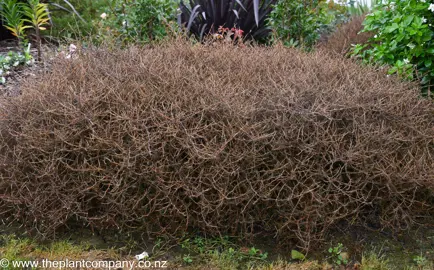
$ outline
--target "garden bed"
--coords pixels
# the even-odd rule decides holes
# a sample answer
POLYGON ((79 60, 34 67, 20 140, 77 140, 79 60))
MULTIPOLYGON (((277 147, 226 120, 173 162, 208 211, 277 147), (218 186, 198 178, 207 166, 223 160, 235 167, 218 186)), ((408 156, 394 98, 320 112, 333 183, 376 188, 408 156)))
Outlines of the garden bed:
MULTIPOLYGON (((31 64, 27 64, 21 63, 15 67, 7 71, 3 71, 2 75, 6 81, 4 84, 0 84, 0 96, 18 96, 21 92, 20 88, 20 84, 27 79, 40 76, 49 70, 50 63, 56 54, 57 47, 46 45, 43 46, 44 61, 40 62, 32 62, 31 64)), ((16 40, 4 40, 0 42, 0 57, 5 57, 12 52, 15 53, 22 53, 23 49, 18 46, 16 40)), ((30 51, 31 54, 34 60, 37 55, 37 50, 33 48, 30 51)))

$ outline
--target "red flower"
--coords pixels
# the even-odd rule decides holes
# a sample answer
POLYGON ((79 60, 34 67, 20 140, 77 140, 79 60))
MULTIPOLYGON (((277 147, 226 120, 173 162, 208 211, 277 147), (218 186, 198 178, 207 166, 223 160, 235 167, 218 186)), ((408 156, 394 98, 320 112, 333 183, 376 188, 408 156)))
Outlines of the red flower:
POLYGON ((238 38, 236 37, 242 38, 243 36, 244 31, 240 29, 236 29, 234 27, 232 31, 236 32, 235 33, 234 38, 238 38))

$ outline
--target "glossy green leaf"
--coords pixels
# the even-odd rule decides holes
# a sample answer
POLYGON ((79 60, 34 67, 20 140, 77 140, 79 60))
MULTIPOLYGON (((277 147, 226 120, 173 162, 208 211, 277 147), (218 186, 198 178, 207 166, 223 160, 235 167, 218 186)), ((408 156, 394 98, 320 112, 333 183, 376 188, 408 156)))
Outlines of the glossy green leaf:
POLYGON ((294 260, 305 260, 305 255, 300 252, 296 250, 291 250, 291 258, 294 260))

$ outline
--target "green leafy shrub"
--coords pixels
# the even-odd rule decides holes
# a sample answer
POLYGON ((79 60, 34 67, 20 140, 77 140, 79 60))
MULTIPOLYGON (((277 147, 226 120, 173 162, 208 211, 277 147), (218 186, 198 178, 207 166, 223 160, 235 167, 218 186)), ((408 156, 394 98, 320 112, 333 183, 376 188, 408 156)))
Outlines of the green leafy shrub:
POLYGON ((231 29, 234 28, 243 31, 245 38, 252 38, 258 41, 265 40, 271 30, 266 26, 266 21, 273 7, 273 4, 278 0, 218 0, 214 1, 194 0, 188 4, 184 4, 181 0, 180 9, 181 12, 178 17, 179 24, 186 28, 187 32, 193 34, 197 39, 201 40, 209 34, 214 34, 218 33, 220 27, 231 29))
POLYGON ((126 29, 130 36, 135 37, 136 35, 138 39, 147 42, 161 39, 168 35, 168 31, 173 28, 172 23, 176 22, 176 10, 177 8, 176 1, 170 0, 136 0, 131 5, 130 15, 121 23, 126 29))
POLYGON ((13 35, 17 37, 20 45, 26 45, 22 43, 27 43, 25 30, 32 27, 35 32, 36 38, 36 46, 38 53, 38 61, 41 61, 41 31, 47 29, 45 28, 49 23, 49 13, 47 4, 41 3, 37 0, 27 0, 27 3, 17 2, 14 0, 8 0, 0 6, 0 13, 3 17, 6 23, 6 28, 11 31, 13 35))
POLYGON ((24 3, 18 2, 15 0, 7 0, 0 4, 0 13, 5 23, 5 28, 9 30, 16 37, 17 37, 20 44, 24 43, 26 37, 25 30, 32 27, 25 24, 25 20, 23 10, 24 3))
POLYGON ((416 78, 420 79, 425 96, 433 92, 432 85, 434 81, 434 28, 432 24, 434 21, 434 4, 429 0, 419 0, 393 1, 389 0, 375 6, 373 12, 367 15, 364 24, 364 31, 370 31, 376 34, 367 44, 360 44, 354 47, 353 54, 358 56, 368 63, 373 63, 390 66, 389 73, 401 75, 403 78, 411 80, 416 78))
POLYGON ((125 44, 131 42, 148 42, 162 39, 172 31, 176 31, 176 15, 177 1, 171 0, 140 0, 136 1, 130 0, 73 0, 69 1, 74 9, 67 9, 63 0, 54 0, 55 7, 59 6, 63 4, 62 8, 53 10, 53 18, 54 24, 52 28, 53 35, 62 38, 75 38, 90 37, 92 41, 97 43, 106 42, 112 42, 116 44, 125 44))
POLYGON ((72 5, 70 6, 63 1, 65 0, 52 0, 50 5, 53 24, 51 28, 51 35, 59 39, 77 39, 96 33, 98 29, 94 28, 94 20, 99 18, 101 13, 100 10, 112 5, 113 0, 68 0, 68 3, 72 5))
POLYGON ((336 28, 343 24, 348 22, 351 18, 354 15, 350 13, 348 6, 344 0, 337 0, 335 3, 333 0, 325 1, 319 1, 318 9, 320 13, 318 17, 320 29, 321 36, 330 34, 336 30, 336 28))
POLYGON ((101 15, 95 21, 95 29, 98 29, 97 39, 104 42, 108 38, 116 42, 123 44, 130 42, 134 42, 147 43, 165 38, 172 31, 176 31, 176 1, 168 0, 145 0, 131 1, 118 0, 112 1, 111 6, 101 9, 101 15))
POLYGON ((36 46, 38 54, 37 59, 39 61, 41 61, 41 31, 46 30, 45 26, 49 24, 50 19, 49 18, 50 15, 48 9, 48 5, 40 2, 39 0, 28 0, 28 4, 22 6, 22 11, 26 18, 25 17, 24 21, 30 24, 35 31, 36 39, 36 46))
POLYGON ((434 191, 432 158, 434 154, 433 139, 434 103, 419 97, 417 88, 349 60, 317 52, 309 54, 279 46, 270 47, 199 46, 178 42, 162 46, 136 47, 106 50, 89 48, 72 59, 60 59, 52 65, 51 71, 21 85, 22 95, 18 98, 1 100, 0 112, 0 219, 15 220, 39 235, 52 236, 64 226, 91 226, 95 231, 109 228, 179 236, 189 229, 208 235, 235 235, 247 238, 258 233, 273 234, 284 244, 297 239, 299 245, 306 247, 324 238, 324 233, 336 224, 345 221, 376 224, 380 228, 405 229, 421 217, 434 215, 434 191))
POLYGON ((275 35, 275 39, 283 41, 285 45, 294 46, 300 46, 309 49, 313 47, 319 39, 322 34, 326 34, 334 30, 336 26, 347 20, 347 10, 345 6, 338 3, 337 4, 332 1, 328 2, 324 0, 314 0, 310 1, 302 0, 279 0, 271 14, 269 23, 273 30, 275 35))

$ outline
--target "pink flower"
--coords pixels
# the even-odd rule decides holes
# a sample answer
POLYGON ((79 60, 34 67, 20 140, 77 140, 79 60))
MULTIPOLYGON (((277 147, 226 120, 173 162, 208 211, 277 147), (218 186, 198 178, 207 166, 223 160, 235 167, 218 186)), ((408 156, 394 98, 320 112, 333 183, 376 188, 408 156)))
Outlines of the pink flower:
POLYGON ((236 37, 242 38, 243 36, 244 31, 240 29, 232 28, 231 31, 233 31, 235 33, 234 38, 238 38, 236 37))

